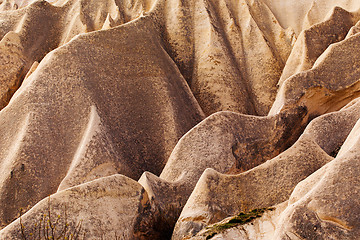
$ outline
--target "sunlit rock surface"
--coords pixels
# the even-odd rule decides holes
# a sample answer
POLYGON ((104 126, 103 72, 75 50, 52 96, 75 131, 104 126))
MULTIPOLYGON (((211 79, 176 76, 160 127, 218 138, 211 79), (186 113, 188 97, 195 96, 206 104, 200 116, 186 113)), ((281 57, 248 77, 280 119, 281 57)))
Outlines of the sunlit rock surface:
POLYGON ((152 0, 57 0, 52 1, 30 0, 0 0, 0 239, 30 239, 69 236, 74 233, 81 239, 355 239, 360 235, 359 170, 360 64, 360 2, 356 0, 152 0))

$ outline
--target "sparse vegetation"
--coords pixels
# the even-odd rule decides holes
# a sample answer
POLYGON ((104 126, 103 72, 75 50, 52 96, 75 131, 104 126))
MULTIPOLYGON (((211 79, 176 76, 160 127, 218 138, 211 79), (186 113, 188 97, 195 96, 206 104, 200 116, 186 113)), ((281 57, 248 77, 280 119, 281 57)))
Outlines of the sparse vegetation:
POLYGON ((275 209, 273 208, 262 208, 260 209, 254 209, 251 211, 246 213, 242 212, 226 221, 221 223, 211 225, 211 226, 206 227, 207 231, 205 231, 204 236, 206 236, 206 239, 210 239, 216 235, 217 234, 227 229, 248 223, 255 219, 261 217, 265 211, 272 211, 275 209))
POLYGON ((29 226, 25 227, 22 221, 22 210, 20 213, 20 223, 21 239, 24 240, 76 240, 85 239, 85 233, 86 232, 82 233, 82 221, 79 221, 75 226, 71 227, 67 217, 67 210, 65 205, 65 207, 63 216, 60 215, 54 216, 51 210, 50 198, 49 196, 47 213, 43 213, 38 221, 34 226, 29 228, 29 226))

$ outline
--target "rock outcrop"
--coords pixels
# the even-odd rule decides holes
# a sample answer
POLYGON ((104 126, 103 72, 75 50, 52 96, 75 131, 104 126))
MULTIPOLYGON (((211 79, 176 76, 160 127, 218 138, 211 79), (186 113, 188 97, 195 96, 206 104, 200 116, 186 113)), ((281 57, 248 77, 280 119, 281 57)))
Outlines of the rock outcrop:
POLYGON ((187 0, 104 0, 0 0, 0 239, 65 238, 72 234, 81 239, 352 239, 358 238, 360 226, 358 167, 360 100, 360 3, 356 0, 187 0))
POLYGON ((161 46, 159 40, 155 37, 153 24, 149 18, 142 18, 135 22, 118 28, 81 35, 69 43, 47 55, 32 74, 26 79, 7 107, 2 112, 2 137, 7 140, 2 141, 3 154, 1 196, 1 201, 8 202, 9 206, 0 210, 2 221, 10 221, 20 207, 27 208, 51 193, 104 176, 119 173, 137 179, 145 169, 159 175, 168 157, 179 138, 202 119, 203 113, 178 70, 161 46), (109 102, 105 96, 113 95, 113 100, 109 102), (139 37, 145 30, 148 37, 139 37), (111 63, 115 61, 119 64, 114 68, 111 63), (35 188, 26 188, 30 184, 35 188), (19 175, 13 174, 19 170, 19 175), (74 53, 69 57, 68 52, 74 53), (139 63, 147 62, 144 66, 139 63))
POLYGON ((290 148, 267 162, 239 175, 224 175, 212 169, 207 169, 202 175, 183 209, 175 227, 174 232, 173 239, 180 239, 193 235, 206 226, 206 225, 214 223, 224 218, 235 214, 240 211, 245 212, 255 209, 269 207, 285 201, 289 199, 290 195, 297 184, 327 163, 331 161, 360 116, 359 105, 360 107, 360 101, 352 106, 341 111, 324 115, 313 120, 308 126, 297 142, 290 148))
POLYGON ((29 237, 40 239, 70 239, 74 238, 87 239, 132 239, 157 238, 156 233, 152 231, 153 227, 153 214, 147 194, 143 188, 137 182, 122 175, 111 175, 113 176, 101 178, 64 190, 52 195, 36 204, 32 209, 1 231, 0 236, 1 239, 23 239, 29 237))

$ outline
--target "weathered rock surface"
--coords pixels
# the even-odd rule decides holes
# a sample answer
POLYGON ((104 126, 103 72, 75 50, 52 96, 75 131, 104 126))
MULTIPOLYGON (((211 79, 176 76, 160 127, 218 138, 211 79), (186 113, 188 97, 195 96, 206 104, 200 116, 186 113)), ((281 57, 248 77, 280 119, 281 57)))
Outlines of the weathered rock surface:
POLYGON ((295 237, 314 239, 358 239, 360 229, 358 225, 359 219, 359 200, 358 196, 359 192, 358 172, 359 137, 359 120, 356 125, 341 148, 336 158, 309 177, 297 185, 289 200, 289 206, 282 214, 280 222, 275 237, 277 239, 291 239, 295 237))
POLYGON ((230 217, 225 219, 220 222, 213 224, 202 230, 193 237, 188 239, 194 240, 213 239, 211 240, 230 239, 257 240, 272 239, 281 214, 287 206, 288 202, 284 202, 271 208, 265 209, 263 213, 258 215, 242 213, 235 217, 230 217), (250 217, 254 217, 251 221, 247 222, 245 221, 241 221, 241 219, 247 219, 248 215, 250 217), (239 222, 237 223, 231 223, 233 222, 239 222))
POLYGON ((26 72, 26 59, 23 55, 23 48, 18 34, 11 31, 4 36, 0 42, 0 58, 1 63, 0 68, 0 83, 1 81, 0 90, 0 108, 5 107, 11 97, 21 84, 21 79, 25 76, 26 72))
MULTIPOLYGON (((0 0, 0 228, 0 239, 21 239, 25 234, 38 233, 40 221, 45 222, 50 210, 50 221, 70 233, 85 233, 84 239, 304 239, 355 239, 359 236, 358 167, 357 162, 360 108, 359 58, 360 40, 360 2, 356 0, 134 0, 53 0, 0 0), (25 214, 19 219, 20 207, 25 214)), ((56 230, 50 225, 51 234, 56 230)))
POLYGON ((145 172, 139 180, 149 194, 152 203, 159 211, 162 217, 161 222, 165 229, 172 229, 181 211, 202 173, 208 168, 212 168, 223 173, 233 173, 246 171, 272 158, 290 146, 295 140, 303 129, 304 121, 303 116, 307 115, 305 109, 299 109, 293 112, 285 112, 273 117, 260 117, 243 115, 231 112, 220 112, 210 116, 196 126, 180 139, 170 156, 159 178, 150 172, 145 172))
POLYGON ((6 108, 0 113, 2 121, 1 128, 2 179, 0 199, 4 206, 0 211, 2 224, 12 221, 20 207, 27 209, 41 199, 54 192, 104 176, 116 173, 120 173, 136 179, 146 170, 159 174, 178 139, 192 127, 201 120, 203 115, 201 110, 175 65, 160 45, 151 20, 147 17, 121 27, 79 36, 68 44, 50 53, 27 79, 6 108), (119 64, 115 67, 111 64, 115 61, 119 64), (138 35, 147 32, 146 37, 138 35), (111 101, 105 96, 112 96, 111 101))
POLYGON ((45 1, 33 1, 26 3, 15 3, 11 1, 6 1, 1 5, 12 6, 17 6, 28 5, 16 11, 6 11, 0 12, 0 37, 7 48, 1 47, 1 51, 6 51, 0 60, 0 66, 4 66, 0 78, 0 82, 5 83, 1 85, 0 93, 0 108, 3 108, 9 101, 12 95, 19 87, 26 73, 30 68, 34 61, 40 62, 44 56, 52 50, 68 42, 74 37, 79 34, 102 29, 104 27, 113 27, 127 22, 140 16, 143 8, 137 8, 126 9, 127 5, 116 4, 114 0, 98 1, 93 0, 89 1, 71 0, 67 1, 58 1, 58 6, 54 6, 45 1), (119 7, 123 7, 122 12, 120 13, 119 7), (5 70, 11 67, 11 71, 5 70))
POLYGON ((306 106, 311 117, 314 117, 329 112, 338 110, 345 105, 351 100, 359 96, 359 77, 358 55, 356 51, 360 42, 360 35, 356 34, 346 39, 331 45, 321 55, 316 61, 311 69, 306 71, 301 72, 292 76, 285 81, 280 88, 276 99, 270 111, 269 115, 279 113, 281 110, 301 105, 306 106))
POLYGON ((170 1, 157 1, 151 13, 157 18, 165 44, 165 48, 177 64, 188 83, 204 112, 208 115, 218 111, 229 110, 247 114, 266 115, 271 106, 276 94, 276 86, 285 62, 291 50, 291 42, 294 35, 282 29, 267 5, 260 1, 243 0, 239 1, 226 0, 216 1, 199 0, 189 1, 172 0, 170 1))
POLYGON ((303 71, 311 69, 320 55, 332 44, 343 40, 348 33, 350 29, 357 21, 359 17, 357 13, 352 14, 339 7, 335 7, 329 19, 313 26, 301 32, 294 46, 283 70, 282 75, 279 81, 279 85, 282 85, 285 80, 291 76, 303 71))
POLYGON ((71 239, 78 237, 78 239, 117 239, 116 237, 123 239, 144 239, 157 238, 157 234, 152 232, 153 226, 153 215, 147 194, 140 184, 133 180, 122 175, 113 175, 111 176, 102 178, 61 191, 46 198, 41 201, 20 218, 9 225, 0 232, 0 239, 57 239, 61 236, 63 237, 59 239, 71 239), (69 236, 73 234, 73 238, 69 236))
POLYGON ((207 225, 219 221, 223 218, 236 214, 238 212, 246 212, 258 208, 270 207, 285 201, 289 199, 290 195, 297 184, 321 167, 332 160, 334 153, 342 144, 360 116, 360 102, 356 102, 354 105, 341 111, 322 116, 312 121, 305 130, 297 142, 290 148, 276 157, 246 172, 236 175, 228 175, 222 174, 212 169, 208 169, 203 173, 196 186, 185 205, 174 229, 173 239, 181 239, 185 237, 191 237, 207 225))

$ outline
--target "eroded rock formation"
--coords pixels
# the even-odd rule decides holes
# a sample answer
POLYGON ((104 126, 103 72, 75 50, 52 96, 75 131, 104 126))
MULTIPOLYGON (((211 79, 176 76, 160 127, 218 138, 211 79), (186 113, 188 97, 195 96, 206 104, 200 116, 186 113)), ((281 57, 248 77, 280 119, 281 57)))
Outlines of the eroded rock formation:
POLYGON ((67 237, 74 234, 83 239, 357 239, 360 229, 358 167, 360 100, 360 2, 356 0, 215 0, 79 0, 31 1, 0 0, 0 227, 0 239, 35 239, 39 237, 67 237))

